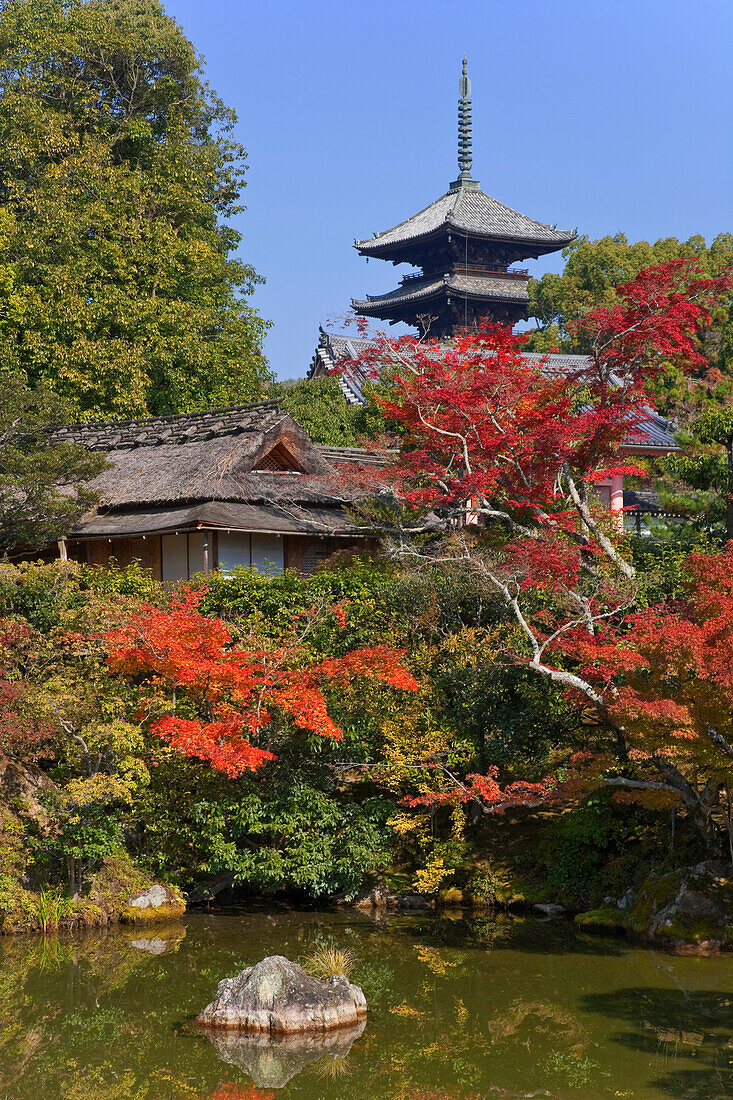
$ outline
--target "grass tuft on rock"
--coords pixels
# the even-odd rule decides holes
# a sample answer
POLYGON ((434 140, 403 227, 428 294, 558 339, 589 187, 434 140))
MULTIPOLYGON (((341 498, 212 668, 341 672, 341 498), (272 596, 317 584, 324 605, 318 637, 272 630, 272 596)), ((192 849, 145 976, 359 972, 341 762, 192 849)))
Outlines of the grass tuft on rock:
POLYGON ((335 974, 342 975, 349 978, 356 964, 356 959, 353 952, 347 948, 339 948, 332 940, 318 946, 318 947, 303 959, 302 966, 306 973, 315 978, 325 979, 335 974))

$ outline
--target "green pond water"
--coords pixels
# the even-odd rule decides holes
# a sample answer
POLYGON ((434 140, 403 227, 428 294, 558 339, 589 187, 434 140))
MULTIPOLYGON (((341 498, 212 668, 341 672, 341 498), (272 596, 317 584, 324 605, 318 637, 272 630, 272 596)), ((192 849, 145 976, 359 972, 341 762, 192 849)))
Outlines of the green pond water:
POLYGON ((512 1097, 597 1098, 733 1097, 733 957, 683 957, 628 946, 624 941, 579 936, 568 921, 462 915, 398 916, 379 921, 351 912, 322 913, 273 910, 189 916, 180 925, 58 937, 6 937, 0 941, 0 1100, 263 1100, 267 1098, 393 1100, 499 1100, 512 1097), (364 1032, 305 1046, 260 1044, 244 1037, 210 1039, 196 1030, 191 1019, 211 1000, 218 981, 272 953, 300 959, 325 938, 352 950, 357 960, 353 977, 365 990, 370 1009, 364 1032))

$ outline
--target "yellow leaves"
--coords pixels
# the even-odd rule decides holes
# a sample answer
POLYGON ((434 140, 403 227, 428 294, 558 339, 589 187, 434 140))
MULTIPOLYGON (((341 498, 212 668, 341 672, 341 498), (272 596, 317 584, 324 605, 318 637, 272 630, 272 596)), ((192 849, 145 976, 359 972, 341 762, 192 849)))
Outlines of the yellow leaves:
POLYGON ((404 1000, 402 1003, 389 1009, 391 1014, 406 1018, 413 1019, 417 1021, 424 1021, 427 1017, 427 1013, 419 1010, 404 1000))
POLYGON ((405 836, 413 834, 421 829, 421 822, 419 817, 414 816, 403 813, 399 813, 387 821, 387 825, 399 836, 405 836))
MULTIPOLYGON (((127 781, 116 775, 108 775, 104 773, 99 773, 87 778, 70 780, 62 790, 62 802, 69 806, 87 807, 94 803, 111 804, 117 802, 131 804, 133 800, 133 790, 127 781)), ((76 819, 72 816, 68 819, 72 822, 76 819)))
POLYGON ((424 867, 416 871, 415 878, 415 887, 419 893, 436 893, 444 881, 453 874, 454 868, 446 865, 445 859, 443 854, 434 850, 428 857, 424 867))
POLYGON ((431 973, 437 976, 443 977, 448 974, 448 970, 456 968, 458 964, 448 960, 440 950, 426 945, 418 944, 414 946, 419 961, 427 966, 431 973))
POLYGON ((498 659, 506 631, 502 626, 489 629, 485 628, 465 627, 458 631, 450 632, 438 648, 438 657, 448 657, 452 666, 465 669, 483 667, 498 659))

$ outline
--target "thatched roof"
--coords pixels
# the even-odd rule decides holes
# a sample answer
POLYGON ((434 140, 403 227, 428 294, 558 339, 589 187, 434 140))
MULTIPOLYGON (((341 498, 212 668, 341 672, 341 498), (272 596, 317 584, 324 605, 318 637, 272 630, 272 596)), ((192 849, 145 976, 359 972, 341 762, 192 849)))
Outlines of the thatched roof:
POLYGON ((273 401, 233 408, 161 418, 67 427, 57 431, 56 439, 76 442, 107 455, 110 465, 91 484, 101 497, 100 505, 85 516, 70 537, 108 537, 207 526, 288 533, 348 534, 358 531, 343 509, 355 496, 338 475, 338 465, 347 458, 334 454, 327 456, 313 443, 300 425, 273 401))
POLYGON ((136 510, 112 510, 100 509, 88 515, 71 538, 96 538, 131 537, 143 534, 165 534, 202 528, 239 531, 255 531, 261 533, 351 537, 365 534, 364 530, 351 521, 343 509, 339 507, 319 505, 256 505, 217 501, 180 506, 173 506, 136 510))

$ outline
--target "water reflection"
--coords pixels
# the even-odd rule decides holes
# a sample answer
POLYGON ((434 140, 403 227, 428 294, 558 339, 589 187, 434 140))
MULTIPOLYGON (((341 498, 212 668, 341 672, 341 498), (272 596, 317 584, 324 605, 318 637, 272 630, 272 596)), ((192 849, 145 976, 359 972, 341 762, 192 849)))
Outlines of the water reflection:
POLYGON ((282 1088, 308 1065, 321 1061, 321 1074, 340 1077, 346 1067, 328 1065, 333 1060, 343 1063, 354 1043, 363 1034, 367 1020, 362 1020, 353 1028, 319 1034, 272 1038, 266 1035, 250 1035, 234 1032, 206 1030, 206 1034, 222 1060, 241 1069, 261 1088, 282 1088))
MULTIPOLYGON (((725 993, 641 987, 628 987, 609 993, 588 994, 583 1000, 588 1010, 631 1025, 612 1033, 612 1041, 637 1051, 661 1057, 663 1069, 654 1083, 669 1096, 710 1100, 733 1096, 733 998, 725 993), (687 1068, 679 1063, 689 1062, 687 1068)), ((720 957, 721 974, 730 973, 730 958, 720 957)))
POLYGON ((353 913, 274 912, 195 916, 167 928, 109 930, 89 936, 0 938, 0 1099, 20 1100, 274 1100, 274 1096, 305 1100, 468 1100, 538 1096, 576 1100, 691 1098, 709 1100, 733 1095, 733 958, 678 958, 576 934, 570 922, 547 923, 490 916, 401 916, 379 924, 353 913), (296 1044, 200 1031, 193 1022, 219 980, 275 952, 300 960, 320 938, 328 937, 357 955, 356 981, 364 988, 369 1005, 366 1030, 296 1044))

